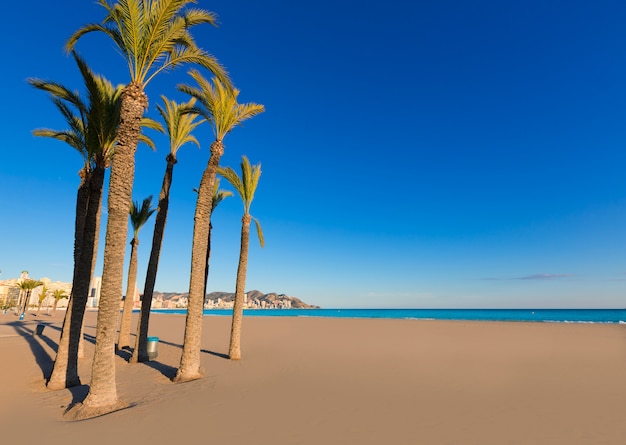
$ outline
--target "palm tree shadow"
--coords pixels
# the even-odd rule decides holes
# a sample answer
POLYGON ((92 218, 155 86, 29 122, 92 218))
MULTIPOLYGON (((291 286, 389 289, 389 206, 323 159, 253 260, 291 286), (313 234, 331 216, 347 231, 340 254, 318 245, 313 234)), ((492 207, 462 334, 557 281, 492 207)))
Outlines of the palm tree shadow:
POLYGON ((175 377, 177 372, 177 368, 154 360, 150 360, 141 363, 159 372, 164 376, 170 380, 171 380, 175 377))
MULTIPOLYGON (((26 328, 23 323, 17 321, 8 323, 8 324, 14 328, 16 332, 26 340, 32 352, 36 362, 42 372, 44 380, 47 380, 51 374, 54 362, 44 348, 34 336, 34 332, 26 328)), ((56 351, 58 347, 56 343, 55 343, 47 337, 39 336, 41 338, 52 348, 56 351)))
POLYGON ((217 352, 204 349, 201 349, 202 354, 203 353, 205 353, 221 358, 229 360, 229 355, 227 354, 217 352))
POLYGON ((72 400, 68 406, 67 405, 66 411, 70 409, 75 405, 83 402, 86 398, 88 394, 89 390, 89 385, 85 384, 81 385, 66 388, 72 395, 72 400))
MULTIPOLYGON (((215 351, 211 351, 206 349, 201 349, 200 353, 204 353, 212 355, 221 358, 225 359, 229 359, 229 355, 221 353, 215 351)), ((158 342, 166 345, 173 346, 178 348, 182 348, 182 345, 162 340, 158 340, 160 341, 158 342)))

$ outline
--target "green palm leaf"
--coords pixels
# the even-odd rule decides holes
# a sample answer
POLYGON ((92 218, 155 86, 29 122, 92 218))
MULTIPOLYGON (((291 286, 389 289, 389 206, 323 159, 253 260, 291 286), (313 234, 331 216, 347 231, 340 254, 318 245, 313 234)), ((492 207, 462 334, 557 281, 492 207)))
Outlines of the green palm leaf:
POLYGON ((139 206, 138 202, 134 201, 132 202, 129 210, 129 214, 131 223, 133 229, 134 237, 136 238, 141 228, 146 224, 150 217, 157 209, 151 207, 152 195, 143 200, 141 207, 139 206))
MULTIPOLYGON (((251 165, 247 157, 243 155, 242 160, 240 165, 242 173, 240 177, 231 167, 218 167, 218 174, 225 178, 234 188, 241 198, 244 208, 244 215, 250 215, 250 208, 254 197, 261 173, 261 164, 251 165)), ((252 217, 254 219, 261 247, 264 247, 264 239, 262 230, 259 222, 256 218, 252 217)))
POLYGON ((213 56, 198 47, 189 31, 192 26, 203 24, 216 25, 216 14, 200 9, 184 8, 197 2, 193 0, 121 0, 114 4, 104 0, 99 0, 98 4, 105 8, 107 14, 101 24, 93 23, 85 25, 76 31, 67 41, 65 50, 72 51, 80 37, 92 32, 102 32, 111 38, 127 62, 132 82, 145 86, 160 72, 188 63, 197 64, 209 70, 225 84, 230 86, 230 81, 226 71, 213 56))
POLYGON ((242 124, 242 122, 264 112, 264 106, 253 103, 238 104, 237 99, 240 90, 235 89, 231 89, 217 78, 215 76, 210 82, 202 76, 200 72, 196 70, 190 70, 189 74, 197 82, 197 87, 182 84, 178 86, 179 90, 197 99, 201 106, 195 109, 196 112, 204 116, 211 126, 217 140, 221 140, 235 127, 242 124))

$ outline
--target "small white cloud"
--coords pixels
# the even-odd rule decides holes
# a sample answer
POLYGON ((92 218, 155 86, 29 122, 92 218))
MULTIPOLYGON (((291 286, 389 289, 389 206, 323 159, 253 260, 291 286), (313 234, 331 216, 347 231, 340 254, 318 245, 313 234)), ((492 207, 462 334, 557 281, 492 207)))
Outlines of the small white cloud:
POLYGON ((513 279, 524 280, 549 280, 554 279, 574 277, 576 275, 572 274, 557 274, 541 273, 539 274, 534 274, 515 278, 513 279))
POLYGON ((577 276, 574 274, 558 274, 542 273, 537 274, 533 274, 522 276, 515 277, 501 278, 493 277, 483 278, 483 280, 490 281, 498 281, 521 280, 550 280, 564 278, 571 278, 577 276))

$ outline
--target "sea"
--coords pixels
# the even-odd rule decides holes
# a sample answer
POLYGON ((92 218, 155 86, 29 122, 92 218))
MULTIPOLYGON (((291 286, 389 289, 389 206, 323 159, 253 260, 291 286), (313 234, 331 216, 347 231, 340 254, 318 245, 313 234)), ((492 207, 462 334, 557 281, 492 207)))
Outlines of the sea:
MULTIPOLYGON (((308 317, 341 318, 436 320, 493 321, 528 322, 551 323, 587 323, 610 324, 626 324, 626 309, 246 309, 243 316, 286 317, 308 317)), ((208 309, 203 311, 205 316, 232 316, 232 309, 208 309)), ((152 313, 186 314, 186 309, 152 309, 152 313)))

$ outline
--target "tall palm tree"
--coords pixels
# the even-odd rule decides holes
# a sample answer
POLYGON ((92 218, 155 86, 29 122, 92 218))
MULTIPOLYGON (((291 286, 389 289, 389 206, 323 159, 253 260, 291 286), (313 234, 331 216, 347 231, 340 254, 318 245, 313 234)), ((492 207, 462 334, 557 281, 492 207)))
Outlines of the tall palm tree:
POLYGON ((228 83, 227 74, 216 59, 198 47, 190 32, 191 27, 202 23, 215 24, 215 17, 212 13, 196 8, 183 10, 185 6, 195 3, 195 0, 121 0, 114 4, 99 0, 99 4, 105 8, 107 14, 102 23, 88 24, 76 31, 68 40, 66 47, 70 51, 83 35, 93 32, 102 32, 111 38, 129 66, 130 81, 122 93, 120 117, 115 156, 112 162, 109 188, 108 211, 101 294, 98 316, 91 385, 86 399, 67 413, 68 418, 87 418, 116 409, 119 405, 115 377, 115 327, 117 319, 119 297, 122 293, 123 268, 128 226, 127 214, 131 201, 134 176, 134 158, 140 132, 140 121, 149 102, 144 88, 158 73, 189 63, 201 65, 228 83))
POLYGON ((130 243, 131 245, 131 253, 129 265, 126 296, 124 302, 120 326, 118 341, 118 349, 126 348, 130 346, 130 326, 136 288, 137 262, 137 253, 139 242, 138 234, 141 229, 147 222, 156 209, 151 207, 152 195, 144 199, 140 208, 137 202, 133 202, 130 207, 129 214, 130 219, 133 230, 133 238, 130 243))
POLYGON ((261 226, 257 219, 251 216, 250 209, 256 190, 261 173, 261 164, 251 166, 247 156, 243 156, 241 164, 241 177, 231 168, 218 168, 218 173, 222 176, 231 184, 242 199, 244 210, 242 221, 240 252, 236 281, 236 289, 232 320, 229 356, 231 360, 241 360, 241 335, 243 315, 243 309, 248 258, 250 227, 251 220, 254 220, 261 247, 264 247, 264 240, 261 226))
MULTIPOLYGON (((229 191, 220 189, 220 179, 216 177, 215 181, 211 209, 211 215, 219 204, 227 197, 233 196, 233 193, 229 191)), ((204 298, 206 298, 209 270, 209 264, 211 249, 211 242, 212 232, 213 226, 211 221, 209 227, 207 246, 207 250, 205 266, 205 271, 204 288, 203 292, 204 298)))
POLYGON ((198 86, 180 85, 179 89, 197 99, 200 104, 197 111, 206 118, 213 130, 215 139, 210 148, 210 157, 199 186, 195 214, 192 247, 192 258, 189 295, 184 341, 180 364, 174 381, 181 382, 203 377, 200 368, 200 340, 202 328, 207 250, 215 178, 220 159, 224 151, 223 139, 231 130, 244 121, 264 111, 263 105, 251 103, 241 104, 237 103, 238 89, 228 89, 218 78, 213 78, 212 82, 207 81, 197 70, 191 70, 190 74, 198 86))
POLYGON ((23 317, 28 307, 32 291, 34 289, 44 284, 40 281, 28 278, 18 283, 18 286, 24 295, 20 310, 20 318, 24 318, 23 317))
POLYGON ((54 315, 55 314, 57 310, 58 303, 60 300, 64 298, 68 298, 68 296, 66 295, 64 290, 60 289, 56 289, 53 293, 54 302, 52 311, 54 315))
POLYGON ((199 114, 188 112, 194 105, 196 101, 194 98, 184 104, 179 104, 172 100, 168 100, 165 96, 161 96, 164 106, 157 105, 158 110, 165 124, 165 128, 169 138, 169 153, 166 157, 166 168, 161 189, 156 217, 151 250, 146 276, 134 350, 130 361, 134 363, 148 360, 147 343, 150 311, 156 279, 160 254, 168 212, 170 191, 173 178, 173 172, 174 166, 177 162, 177 152, 184 144, 193 143, 199 147, 199 143, 192 133, 204 120, 198 119, 199 114))
POLYGON ((77 92, 73 91, 58 83, 34 79, 28 80, 33 86, 49 93, 53 101, 63 116, 69 129, 65 130, 38 129, 33 132, 36 136, 48 137, 65 142, 83 154, 85 164, 83 174, 85 187, 81 184, 77 201, 73 283, 71 297, 66 314, 53 371, 48 382, 48 389, 61 389, 66 387, 80 385, 77 366, 78 352, 82 322, 97 251, 97 244, 100 222, 101 201, 105 172, 113 154, 117 126, 119 119, 119 108, 122 86, 115 87, 103 77, 93 73, 81 57, 72 52, 82 76, 87 94, 86 100, 77 92), (86 191, 83 196, 81 191, 84 187, 86 191))

